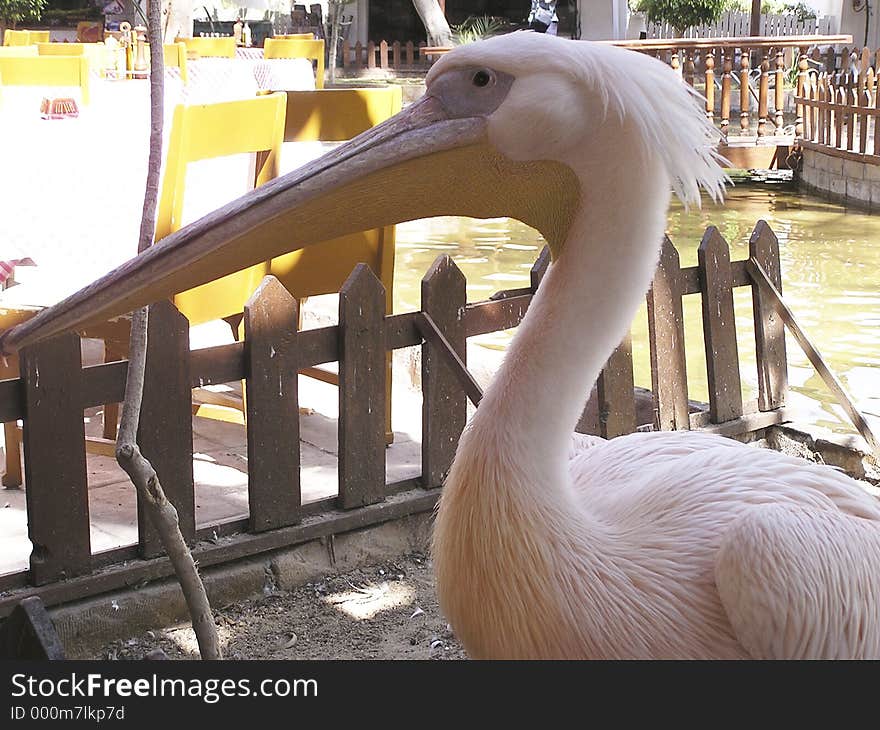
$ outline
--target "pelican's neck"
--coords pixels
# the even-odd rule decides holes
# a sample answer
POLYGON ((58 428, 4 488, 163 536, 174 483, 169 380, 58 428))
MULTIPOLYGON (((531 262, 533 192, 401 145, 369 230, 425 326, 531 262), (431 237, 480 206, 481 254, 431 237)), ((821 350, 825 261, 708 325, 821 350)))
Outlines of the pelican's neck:
MULTIPOLYGON (((584 191, 582 204, 576 213, 559 256, 549 268, 496 377, 487 391, 470 427, 475 435, 490 436, 506 453, 505 459, 528 460, 528 473, 550 476, 552 482, 564 478, 571 435, 604 363, 625 335, 652 279, 655 270, 670 197, 668 178, 660 169, 652 169, 643 161, 621 159, 615 170, 592 170, 586 163, 577 172, 584 191)), ((478 437, 470 441, 477 449, 487 441, 478 437)))

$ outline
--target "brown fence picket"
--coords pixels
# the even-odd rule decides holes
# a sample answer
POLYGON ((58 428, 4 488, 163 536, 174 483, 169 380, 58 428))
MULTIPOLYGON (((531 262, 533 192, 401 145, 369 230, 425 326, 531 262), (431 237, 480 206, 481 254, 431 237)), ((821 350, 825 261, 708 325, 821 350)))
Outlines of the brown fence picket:
POLYGON ((647 297, 647 305, 652 383, 655 405, 655 428, 659 430, 681 430, 690 428, 689 416, 686 367, 679 257, 677 251, 668 237, 664 237, 658 268, 651 288, 647 297))
POLYGON ((74 333, 56 337, 23 349, 20 354, 20 368, 25 404, 23 435, 28 535, 31 541, 30 570, 31 584, 41 585, 90 572, 91 566, 89 511, 83 414, 80 339, 74 333))
MULTIPOLYGON (((189 347, 189 322, 168 300, 151 305, 149 314, 148 343, 143 400, 138 435, 138 443, 144 456, 150 461, 158 476, 167 497, 177 510, 181 533, 188 543, 195 540, 195 508, 192 454, 192 398, 189 347)), ((138 497, 138 532, 141 557, 155 557, 163 552, 161 541, 141 501, 138 497)))
MULTIPOLYGON (((774 410, 784 405, 787 391, 787 359, 784 323, 777 313, 773 304, 759 286, 752 285, 752 294, 758 380, 758 404, 761 411, 774 410)), ((768 275, 778 291, 782 291, 780 258, 778 240, 768 224, 762 220, 756 225, 749 242, 749 255, 757 261, 768 275)))
POLYGON ((340 353, 339 376, 338 469, 340 505, 344 509, 350 509, 381 501, 384 495, 385 475, 386 356, 384 319, 385 309, 385 289, 369 267, 362 263, 357 265, 339 293, 339 333, 340 353))
POLYGON ((631 334, 628 334, 612 354, 601 372, 597 382, 597 389, 600 435, 608 439, 634 432, 636 428, 636 418, 631 334))
POLYGON ((398 41, 394 41, 392 44, 392 65, 395 70, 399 70, 401 63, 401 43, 398 41))
POLYGON ((342 65, 344 69, 348 68, 350 64, 350 43, 348 40, 344 40, 342 46, 342 65))
POLYGON ((407 66, 412 67, 415 62, 415 47, 412 41, 408 41, 405 46, 406 62, 407 66))
POLYGON ((367 69, 374 69, 376 65, 376 47, 374 41, 368 41, 367 46, 367 69))
POLYGON ((733 285, 728 244, 715 227, 711 226, 706 231, 698 249, 698 259, 702 293, 701 299, 702 305, 704 338, 708 376, 710 418, 713 423, 721 423, 742 416, 743 410, 733 295, 733 285))
POLYGON ((385 69, 389 69, 388 56, 388 42, 384 40, 380 42, 379 47, 380 68, 385 69))
MULTIPOLYGON (((422 422, 422 484, 426 489, 441 485, 451 465, 460 436, 466 421, 466 396, 453 372, 445 363, 443 356, 432 343, 426 342, 422 346, 422 387, 423 393, 422 422)), ((422 311, 429 315, 466 365, 466 337, 461 314, 466 304, 466 279, 448 255, 442 255, 436 259, 421 282, 421 299, 422 311)))
POLYGON ((550 264, 550 253, 549 249, 546 245, 542 250, 532 267, 530 271, 530 283, 533 293, 537 292, 539 285, 543 278, 550 264))
POLYGON ((275 277, 267 276, 244 306, 248 472, 249 531, 258 532, 296 524, 301 520, 300 453, 297 368, 298 303, 275 277))

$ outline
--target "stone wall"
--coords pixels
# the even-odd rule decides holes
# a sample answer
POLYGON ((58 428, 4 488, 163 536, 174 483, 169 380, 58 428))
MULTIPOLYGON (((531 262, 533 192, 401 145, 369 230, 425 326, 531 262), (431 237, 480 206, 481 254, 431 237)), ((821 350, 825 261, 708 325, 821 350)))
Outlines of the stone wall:
POLYGON ((798 179, 801 186, 841 202, 880 211, 880 165, 837 157, 812 149, 804 149, 803 154, 803 163, 798 179))

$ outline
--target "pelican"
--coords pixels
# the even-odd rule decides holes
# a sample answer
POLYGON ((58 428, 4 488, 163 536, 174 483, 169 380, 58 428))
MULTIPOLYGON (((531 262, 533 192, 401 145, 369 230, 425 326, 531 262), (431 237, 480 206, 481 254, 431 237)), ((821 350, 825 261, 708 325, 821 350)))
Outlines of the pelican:
POLYGON ((551 249, 552 262, 502 365, 461 438, 437 511, 432 551, 441 607, 471 657, 481 658, 878 658, 880 650, 880 504, 855 481, 832 469, 700 432, 640 433, 605 441, 571 436, 603 363, 623 337, 653 277, 672 190, 687 204, 698 204, 701 186, 717 199, 726 181, 710 144, 712 131, 695 95, 664 63, 609 46, 517 32, 455 49, 432 66, 423 100, 319 160, 265 186, 177 232, 115 271, 0 338, 7 352, 55 333, 120 314, 296 248, 359 230, 435 215, 513 216, 540 230, 551 249))

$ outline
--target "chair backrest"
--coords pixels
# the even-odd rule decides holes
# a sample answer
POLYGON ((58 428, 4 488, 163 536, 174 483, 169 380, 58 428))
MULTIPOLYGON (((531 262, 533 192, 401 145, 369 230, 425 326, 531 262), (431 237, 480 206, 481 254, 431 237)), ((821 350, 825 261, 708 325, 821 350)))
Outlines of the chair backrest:
MULTIPOLYGON (((357 263, 366 263, 386 287, 386 313, 392 312, 395 235, 395 225, 349 235, 273 258, 269 269, 293 295, 301 297, 338 292, 357 263)), ((291 118, 285 125, 285 142, 325 141, 341 141, 353 137, 397 113, 401 107, 401 90, 399 85, 385 88, 359 89, 339 89, 287 92, 287 108, 291 118)))
POLYGON ((46 43, 50 42, 50 30, 30 30, 26 32, 30 33, 29 34, 30 44, 42 43, 46 43))
MULTIPOLYGON (((87 44, 78 42, 62 43, 41 42, 36 44, 39 56, 80 56, 87 55, 87 46, 93 46, 97 44, 87 44)), ((101 45, 103 49, 103 42, 101 45)))
POLYGON ((285 39, 267 38, 264 43, 263 55, 265 59, 286 59, 305 58, 316 62, 315 79, 315 85, 317 89, 324 89, 324 71, 325 67, 324 52, 324 41, 320 39, 305 40, 295 39, 285 39))
POLYGON ((185 43, 181 42, 177 42, 172 44, 166 44, 163 46, 164 56, 164 62, 166 67, 174 67, 179 68, 181 79, 184 84, 188 84, 187 55, 187 48, 185 43))
POLYGON ((3 42, 3 46, 22 46, 31 45, 30 35, 28 30, 16 30, 8 29, 4 31, 3 42))
POLYGON ((236 46, 235 37, 207 37, 177 38, 175 42, 183 42, 186 46, 187 50, 196 54, 200 57, 212 57, 235 58, 236 52, 236 46))
POLYGON ((36 57, 38 53, 36 45, 29 45, 25 46, 0 46, 0 57, 36 57))
MULTIPOLYGON (((241 153, 259 153, 254 185, 259 186, 278 175, 287 97, 282 91, 271 94, 243 100, 197 105, 179 105, 174 112, 158 209, 156 236, 157 241, 180 228, 182 222, 187 165, 192 162, 241 153)), ((221 278, 177 295, 174 299, 175 304, 188 318, 192 325, 240 313, 247 299, 257 287, 269 270, 268 262, 221 278)))
POLYGON ((288 92, 288 105, 285 124, 285 142, 322 141, 331 142, 348 140, 399 112, 402 106, 401 86, 389 86, 380 88, 334 89, 288 92))
MULTIPOLYGON (((181 79, 185 85, 188 81, 187 56, 187 49, 185 43, 181 41, 174 43, 164 44, 163 48, 164 64, 166 69, 171 68, 179 68, 181 79)), ((149 66, 150 52, 150 44, 146 43, 144 52, 149 66)))
POLYGON ((265 39, 268 40, 314 40, 315 37, 313 33, 292 33, 290 34, 280 34, 276 35, 271 39, 265 39))
POLYGON ((57 86, 77 86, 81 88, 82 104, 89 104, 89 60, 84 56, 38 56, 36 57, 0 57, 0 78, 4 85, 57 86))

